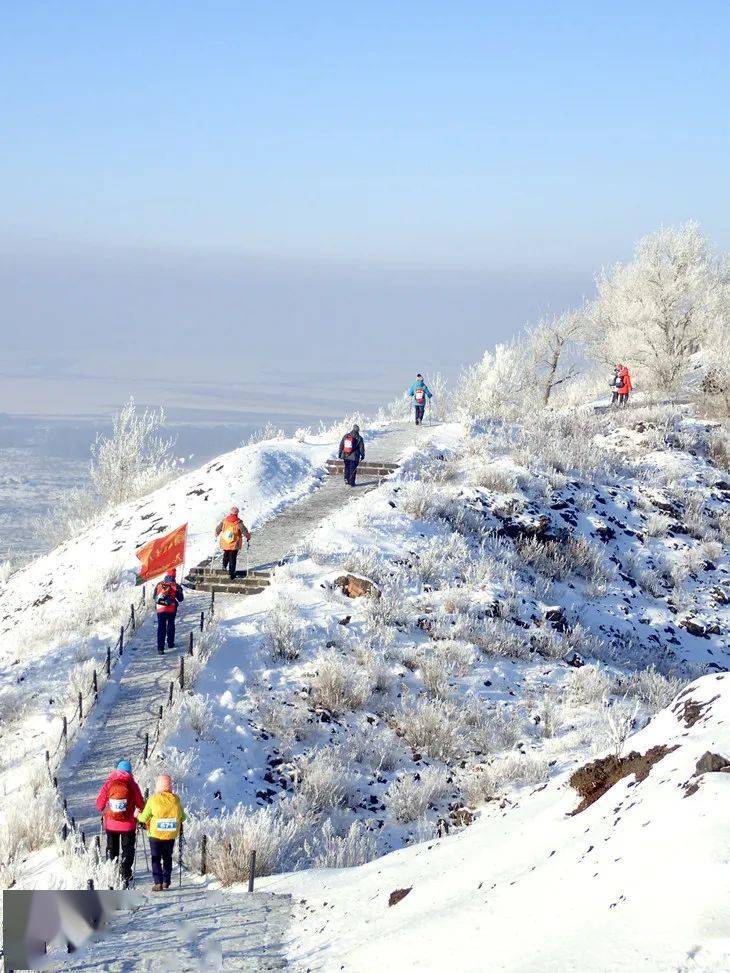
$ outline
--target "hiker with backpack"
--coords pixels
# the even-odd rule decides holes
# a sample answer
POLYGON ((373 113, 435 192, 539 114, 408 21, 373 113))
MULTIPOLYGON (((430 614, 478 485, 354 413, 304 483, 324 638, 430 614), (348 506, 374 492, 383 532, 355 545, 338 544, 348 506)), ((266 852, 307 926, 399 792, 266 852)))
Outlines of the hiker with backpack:
POLYGON ((356 474, 358 463, 365 458, 364 441, 360 434, 359 426, 355 423, 351 430, 342 437, 339 447, 338 457, 343 460, 345 482, 350 486, 355 487, 356 474))
POLYGON ((178 606, 184 599, 183 588, 176 582, 176 568, 170 568, 164 577, 155 587, 153 597, 157 612, 157 648, 159 653, 164 653, 166 640, 168 648, 174 648, 175 642, 175 623, 178 606))
POLYGON ((118 762, 116 769, 111 772, 101 788, 96 800, 97 810, 102 814, 106 840, 106 854, 108 859, 117 860, 121 856, 121 874, 125 889, 131 883, 135 851, 136 825, 135 812, 143 810, 144 802, 141 790, 132 775, 132 768, 129 760, 123 759, 118 762))
POLYGON ((625 406, 628 403, 629 395, 633 388, 629 372, 628 367, 624 365, 618 365, 618 376, 622 384, 617 388, 619 405, 625 406))
POLYGON ((415 411, 415 421, 416 425, 422 424, 426 406, 428 399, 432 398, 432 393, 426 385, 420 372, 416 377, 416 381, 411 386, 407 394, 414 399, 415 411))
POLYGON ((622 384, 622 380, 620 373, 621 365, 617 364, 614 368, 614 373, 609 385, 612 391, 611 404, 614 405, 619 402, 619 390, 622 384))
POLYGON ((248 544, 251 539, 251 533, 239 517, 239 510, 238 506, 233 506, 230 512, 216 527, 215 534, 222 552, 223 569, 228 570, 230 579, 234 580, 236 573, 236 564, 238 553, 242 546, 244 536, 248 544))
POLYGON ((173 792, 171 777, 167 774, 158 775, 155 785, 155 793, 151 795, 138 819, 141 825, 147 828, 150 848, 153 883, 152 890, 157 892, 169 889, 171 884, 173 853, 176 838, 180 836, 182 841, 182 824, 187 818, 179 797, 173 792))

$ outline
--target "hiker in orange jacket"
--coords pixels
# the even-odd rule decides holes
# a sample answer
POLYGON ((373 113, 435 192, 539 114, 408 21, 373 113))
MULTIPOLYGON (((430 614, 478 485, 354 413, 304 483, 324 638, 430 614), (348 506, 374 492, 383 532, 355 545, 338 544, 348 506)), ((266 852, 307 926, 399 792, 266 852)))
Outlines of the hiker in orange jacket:
POLYGON ((215 535, 218 540, 220 548, 223 553, 223 570, 228 569, 230 579, 234 580, 236 572, 236 563, 238 552, 241 548, 244 536, 248 543, 251 539, 251 534, 246 526, 239 518, 239 510, 238 506, 233 506, 230 512, 216 527, 215 535))
POLYGON ((135 849, 136 826, 135 811, 142 811, 144 804, 143 797, 139 787, 132 775, 131 763, 124 759, 119 761, 115 770, 111 772, 101 788, 96 800, 97 810, 102 813, 104 826, 107 838, 107 858, 114 861, 119 857, 121 848, 121 875, 126 888, 131 881, 135 849))

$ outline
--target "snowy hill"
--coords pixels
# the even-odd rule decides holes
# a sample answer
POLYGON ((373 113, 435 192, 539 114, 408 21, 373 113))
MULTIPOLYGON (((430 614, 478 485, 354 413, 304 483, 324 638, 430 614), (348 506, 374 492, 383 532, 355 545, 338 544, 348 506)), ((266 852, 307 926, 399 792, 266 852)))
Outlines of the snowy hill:
MULTIPOLYGON (((252 848, 267 890, 292 892, 301 923, 290 957, 299 969, 613 970, 633 969, 723 969, 723 931, 712 924, 723 897, 714 870, 722 859, 710 810, 728 775, 711 772, 693 793, 685 789, 704 750, 730 757, 726 728, 730 570, 728 556, 730 483, 708 448, 711 425, 663 406, 620 412, 541 413, 520 423, 451 423, 416 430, 399 470, 380 486, 351 498, 292 549, 293 557, 259 596, 221 598, 191 685, 165 714, 159 743, 148 765, 134 768, 144 786, 162 769, 172 773, 189 812, 186 864, 199 869, 203 834, 213 880, 235 890, 245 881, 252 848), (638 784, 629 774, 583 811, 568 778, 595 758, 675 745, 638 784), (335 580, 348 573, 371 582, 378 596, 350 597, 335 580), (689 725, 686 703, 720 696, 689 725), (670 704, 697 679, 677 711, 670 704), (392 906, 387 898, 399 889, 412 889, 392 906)), ((5 781, 44 749, 82 660, 99 658, 129 597, 134 550, 153 535, 188 520, 192 562, 212 553, 212 523, 235 500, 252 528, 313 489, 335 444, 331 441, 275 441, 236 451, 118 511, 12 578, 1 592, 3 698, 17 701, 3 728, 5 781), (107 606, 99 603, 100 575, 110 589, 107 606)), ((42 865, 44 879, 64 880, 50 834, 42 865)), ((17 880, 34 883, 30 870, 15 868, 17 880)))
POLYGON ((575 815, 580 800, 565 777, 489 806, 475 824, 456 836, 424 843, 352 870, 304 873, 266 882, 266 889, 291 892, 302 904, 296 952, 300 969, 359 973, 386 968, 401 971, 561 971, 718 971, 730 968, 730 879, 725 808, 730 795, 730 678, 722 674, 700 678, 628 742, 628 749, 644 754, 654 746, 668 751, 640 782, 633 773, 617 782, 587 809, 575 815), (708 751, 726 754, 727 771, 696 774, 697 763, 708 751))

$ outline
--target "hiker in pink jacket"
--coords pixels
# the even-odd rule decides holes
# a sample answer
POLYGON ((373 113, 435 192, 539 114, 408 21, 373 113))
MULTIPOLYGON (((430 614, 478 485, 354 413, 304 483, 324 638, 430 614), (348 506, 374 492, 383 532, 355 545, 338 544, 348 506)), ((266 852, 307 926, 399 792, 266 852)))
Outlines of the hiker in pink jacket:
POLYGON ((136 829, 137 825, 136 813, 144 808, 143 796, 133 776, 130 762, 124 758, 118 764, 116 769, 112 771, 103 785, 96 800, 97 809, 102 813, 107 839, 107 858, 114 861, 119 857, 121 848, 121 874, 126 888, 131 883, 135 849, 136 829))

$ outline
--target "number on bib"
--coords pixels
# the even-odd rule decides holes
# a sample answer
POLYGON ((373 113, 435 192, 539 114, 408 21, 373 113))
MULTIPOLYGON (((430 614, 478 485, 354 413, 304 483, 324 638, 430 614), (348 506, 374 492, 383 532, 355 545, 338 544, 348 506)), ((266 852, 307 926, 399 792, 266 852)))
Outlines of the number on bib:
POLYGON ((127 808, 127 799, 110 799, 109 804, 110 810, 115 813, 124 813, 127 808))
POLYGON ((177 818, 162 818, 157 820, 156 827, 158 831, 177 831, 177 818))

